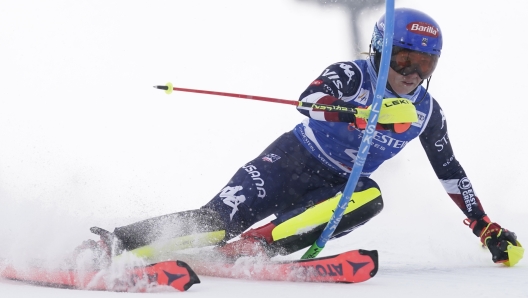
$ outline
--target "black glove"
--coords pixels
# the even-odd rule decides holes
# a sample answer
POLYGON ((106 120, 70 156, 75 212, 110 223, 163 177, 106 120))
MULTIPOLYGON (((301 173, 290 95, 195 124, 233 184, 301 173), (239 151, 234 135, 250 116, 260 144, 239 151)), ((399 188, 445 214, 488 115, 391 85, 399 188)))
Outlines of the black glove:
MULTIPOLYGON (((338 116, 339 122, 354 123, 355 123, 356 119, 355 115, 353 113, 347 112, 336 112, 338 116)), ((357 106, 351 103, 344 101, 340 99, 335 101, 330 105, 334 106, 350 108, 354 109, 358 107, 357 106)))
POLYGON ((523 256, 524 251, 514 232, 508 230, 503 228, 498 224, 493 222, 489 222, 489 217, 485 216, 478 220, 473 220, 469 222, 469 225, 472 229, 474 234, 480 238, 482 245, 488 248, 492 255, 492 260, 496 263, 503 263, 508 266, 514 266, 523 256))

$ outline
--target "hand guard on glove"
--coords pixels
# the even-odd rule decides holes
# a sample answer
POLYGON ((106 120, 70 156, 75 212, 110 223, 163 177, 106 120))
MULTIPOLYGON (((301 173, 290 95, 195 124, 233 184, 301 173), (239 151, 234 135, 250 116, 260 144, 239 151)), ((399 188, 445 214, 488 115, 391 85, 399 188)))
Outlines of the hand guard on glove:
MULTIPOLYGON (((408 130, 413 122, 419 121, 418 120, 416 109, 411 101, 403 98, 386 98, 382 100, 381 108, 380 106, 376 130, 386 130, 397 133, 402 133, 408 130)), ((355 127, 359 129, 365 129, 372 108, 371 106, 366 109, 357 109, 358 113, 355 118, 354 123, 355 127)))
MULTIPOLYGON (((376 130, 385 130, 390 131, 396 133, 402 133, 406 131, 410 128, 411 124, 410 122, 406 123, 397 123, 383 124, 377 123, 376 128, 376 130)), ((355 127, 361 130, 363 130, 366 128, 368 119, 366 119, 356 118, 354 122, 353 123, 355 127)))
POLYGON ((490 221, 488 217, 486 216, 478 220, 468 220, 468 226, 472 229, 474 234, 480 238, 482 245, 488 248, 492 255, 493 262, 498 263, 503 263, 507 266, 513 266, 523 257, 524 249, 519 242, 515 233, 503 228, 498 224, 490 221))

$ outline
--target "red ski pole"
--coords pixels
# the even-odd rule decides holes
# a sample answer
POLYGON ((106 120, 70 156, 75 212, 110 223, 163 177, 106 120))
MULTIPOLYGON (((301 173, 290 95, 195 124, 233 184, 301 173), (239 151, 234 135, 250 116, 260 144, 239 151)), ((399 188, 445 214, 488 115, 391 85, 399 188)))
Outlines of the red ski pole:
POLYGON ((356 114, 358 114, 358 110, 354 108, 321 104, 310 103, 292 100, 289 100, 274 98, 258 96, 241 94, 213 91, 193 89, 174 87, 170 82, 165 85, 157 85, 153 87, 157 89, 165 90, 165 93, 170 94, 174 91, 178 91, 185 92, 205 94, 222 96, 240 98, 263 101, 279 103, 316 109, 319 110, 324 110, 330 112, 346 112, 356 114))

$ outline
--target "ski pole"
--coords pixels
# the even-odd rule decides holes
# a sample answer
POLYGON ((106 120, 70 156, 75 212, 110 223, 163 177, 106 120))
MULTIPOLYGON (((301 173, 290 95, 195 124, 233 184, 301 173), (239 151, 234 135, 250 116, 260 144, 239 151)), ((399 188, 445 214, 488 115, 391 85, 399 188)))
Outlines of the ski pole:
POLYGON ((242 98, 246 99, 263 101, 294 105, 298 105, 298 101, 289 100, 259 96, 240 94, 223 92, 203 90, 174 87, 170 82, 164 85, 153 86, 157 89, 165 90, 165 93, 170 94, 174 91, 178 91, 185 92, 205 94, 214 95, 224 96, 229 97, 242 98))
POLYGON ((223 92, 203 90, 174 87, 170 82, 165 85, 157 85, 153 87, 157 89, 165 90, 165 93, 170 94, 175 91, 187 92, 222 96, 240 98, 285 104, 297 106, 319 110, 323 110, 329 112, 343 112, 355 114, 358 117, 366 119, 370 113, 370 111, 366 109, 329 105, 304 102, 298 101, 251 95, 240 94, 223 92))
POLYGON ((383 39, 383 45, 380 66, 372 108, 357 156, 342 195, 330 219, 319 238, 315 242, 305 253, 301 259, 307 259, 314 258, 319 254, 331 237, 338 225, 349 203, 358 181, 368 154, 370 143, 373 137, 378 119, 380 109, 388 76, 388 70, 392 46, 392 42, 394 27, 394 0, 386 0, 385 33, 383 39))

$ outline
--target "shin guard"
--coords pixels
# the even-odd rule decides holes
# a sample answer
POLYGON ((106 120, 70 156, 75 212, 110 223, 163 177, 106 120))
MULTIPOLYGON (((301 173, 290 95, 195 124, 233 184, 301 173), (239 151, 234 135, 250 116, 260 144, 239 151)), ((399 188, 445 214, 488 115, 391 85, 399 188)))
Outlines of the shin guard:
MULTIPOLYGON (((271 244, 279 254, 289 254, 309 246, 313 244, 319 237, 332 215, 337 204, 341 197, 341 193, 334 197, 310 208, 300 214, 281 223, 276 225, 271 232, 273 240, 271 244)), ((351 231, 357 227, 365 223, 379 213, 383 208, 383 202, 379 188, 374 182, 372 186, 360 191, 354 192, 346 210, 334 233, 335 236, 343 235, 351 231)))

